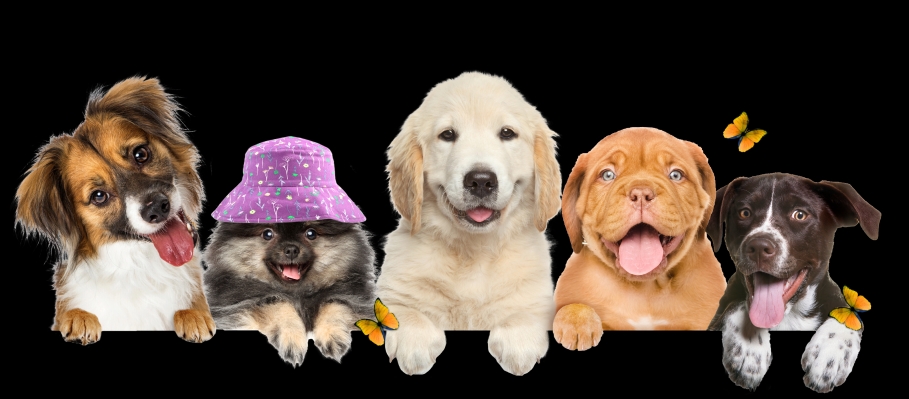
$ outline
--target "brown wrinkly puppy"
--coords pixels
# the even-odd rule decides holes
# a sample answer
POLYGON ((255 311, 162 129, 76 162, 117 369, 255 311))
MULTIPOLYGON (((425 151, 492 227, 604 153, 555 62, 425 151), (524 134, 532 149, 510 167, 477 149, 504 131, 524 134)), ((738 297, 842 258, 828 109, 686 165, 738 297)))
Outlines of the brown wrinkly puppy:
POLYGON ((714 176, 700 147, 653 128, 628 128, 607 136, 589 152, 579 156, 563 190, 562 215, 574 251, 557 283, 554 296, 558 312, 554 321, 553 330, 556 340, 569 349, 585 350, 597 344, 604 330, 706 330, 726 286, 720 264, 715 257, 705 231, 713 206, 716 192, 714 176))
POLYGON ((71 133, 53 137, 38 152, 34 162, 18 188, 16 222, 26 233, 44 236, 59 250, 61 258, 54 266, 54 285, 57 299, 53 330, 60 331, 65 340, 85 345, 98 341, 102 330, 174 330, 182 339, 200 343, 212 337, 215 327, 202 287, 202 270, 195 227, 204 197, 202 183, 196 171, 199 158, 196 148, 188 139, 177 118, 178 106, 156 80, 136 77, 121 81, 105 93, 100 88, 91 94, 85 112, 85 120, 71 133))

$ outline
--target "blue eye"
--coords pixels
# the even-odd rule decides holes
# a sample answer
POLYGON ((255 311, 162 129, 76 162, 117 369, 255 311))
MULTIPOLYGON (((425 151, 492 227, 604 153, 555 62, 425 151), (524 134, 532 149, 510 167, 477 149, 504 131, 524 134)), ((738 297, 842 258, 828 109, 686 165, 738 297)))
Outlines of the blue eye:
POLYGON ((274 238, 274 233, 271 229, 267 229, 262 233, 262 237, 266 240, 270 240, 274 238))
POLYGON ((306 229, 305 236, 310 240, 314 240, 318 235, 315 229, 311 228, 307 230, 306 229))
POLYGON ((603 171, 601 176, 605 181, 609 181, 614 180, 616 176, 615 172, 611 171, 613 170, 608 170, 603 171))
POLYGON ((676 181, 681 181, 684 176, 682 172, 677 169, 670 172, 669 177, 671 180, 676 181))

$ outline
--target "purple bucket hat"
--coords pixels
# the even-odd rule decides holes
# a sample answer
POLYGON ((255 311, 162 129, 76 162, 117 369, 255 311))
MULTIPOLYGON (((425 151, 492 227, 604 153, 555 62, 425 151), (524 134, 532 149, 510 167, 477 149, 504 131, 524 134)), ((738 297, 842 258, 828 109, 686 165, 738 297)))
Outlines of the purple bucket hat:
POLYGON ((305 139, 290 136, 260 143, 249 148, 245 155, 243 181, 221 202, 212 215, 217 221, 235 223, 272 223, 301 222, 325 219, 332 219, 347 223, 357 223, 365 221, 365 216, 335 181, 334 158, 327 147, 305 139))

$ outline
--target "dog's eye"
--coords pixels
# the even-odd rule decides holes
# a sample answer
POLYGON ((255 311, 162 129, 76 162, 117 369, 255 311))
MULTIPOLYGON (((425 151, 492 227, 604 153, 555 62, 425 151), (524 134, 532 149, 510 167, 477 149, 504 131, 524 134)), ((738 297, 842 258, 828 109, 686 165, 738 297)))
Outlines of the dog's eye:
POLYGON ((457 139, 457 135, 452 129, 448 129, 439 134, 439 138, 445 141, 453 142, 457 139))
POLYGON ((739 211, 739 216, 740 218, 745 219, 751 216, 751 211, 748 209, 743 209, 739 211))
POLYGON ((146 163, 150 158, 150 150, 146 146, 142 145, 143 146, 136 147, 133 151, 133 156, 135 161, 140 165, 146 163))
POLYGON ((517 135, 512 129, 508 128, 502 128, 502 129, 499 134, 499 137, 503 140, 511 140, 517 137, 517 135))
POLYGON ((92 192, 90 196, 90 202, 96 205, 101 205, 107 202, 110 197, 108 193, 100 190, 95 190, 97 191, 92 192))
POLYGON ((262 236, 265 240, 270 240, 274 238, 274 232, 270 229, 265 229, 267 230, 263 231, 262 236))
POLYGON ((683 173, 679 170, 677 169, 670 172, 669 177, 671 180, 676 181, 681 181, 684 176, 683 173))
POLYGON ((612 170, 608 170, 603 171, 601 175, 604 181, 611 181, 615 179, 616 175, 612 170))
POLYGON ((796 220, 803 221, 807 219, 808 215, 807 213, 801 210, 795 210, 791 215, 792 218, 796 220))
POLYGON ((305 235, 307 239, 312 240, 316 239, 318 235, 315 229, 311 228, 305 231, 305 235))

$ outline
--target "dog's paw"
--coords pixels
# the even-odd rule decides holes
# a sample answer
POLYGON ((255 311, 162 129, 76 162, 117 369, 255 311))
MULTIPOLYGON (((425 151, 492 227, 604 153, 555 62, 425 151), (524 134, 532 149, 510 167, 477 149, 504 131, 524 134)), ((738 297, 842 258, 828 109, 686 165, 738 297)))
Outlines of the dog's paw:
POLYGON ((215 323, 209 312, 205 312, 193 309, 178 310, 174 315, 174 330, 179 337, 189 342, 199 343, 211 339, 215 333, 216 329, 215 323))
POLYGON ((78 308, 66 311, 58 320, 57 326, 65 341, 87 345, 97 342, 100 338, 102 330, 101 325, 97 317, 93 314, 78 308))
POLYGON ((348 351, 351 345, 352 339, 350 329, 345 327, 335 326, 330 327, 326 326, 322 326, 314 330, 314 341, 315 345, 320 351, 324 357, 330 358, 340 363, 342 358, 348 351))
POLYGON ((805 372, 803 379, 806 387, 818 392, 828 392, 844 383, 847 377, 851 372, 860 349, 861 334, 846 327, 831 317, 820 326, 806 347, 801 360, 802 367, 805 372))
POLYGON ((518 376, 523 375, 530 371, 533 367, 547 352, 549 343, 548 334, 545 329, 537 329, 535 325, 509 325, 491 329, 488 344, 489 351, 505 371, 518 376))
POLYGON ((408 375, 421 375, 429 371, 446 345, 446 338, 443 330, 433 324, 423 316, 423 320, 417 321, 417 317, 404 319, 402 311, 396 311, 400 326, 397 330, 387 332, 384 345, 390 362, 396 359, 401 370, 408 375))
POLYGON ((754 327, 747 318, 747 314, 742 311, 732 313, 726 320, 722 333, 723 345, 723 364, 731 380, 740 387, 752 390, 757 388, 770 365, 772 358, 769 330, 754 327))
POLYGON ((555 340, 567 349, 583 351, 598 345, 603 335, 602 323, 600 318, 594 309, 589 306, 582 304, 570 304, 561 308, 556 315, 554 320, 552 329, 555 340))
POLYGON ((285 328, 275 328, 267 333, 263 332, 268 338, 269 343, 276 348, 279 354, 283 360, 294 367, 302 365, 308 348, 308 339, 306 330, 302 328, 283 327, 285 328))

